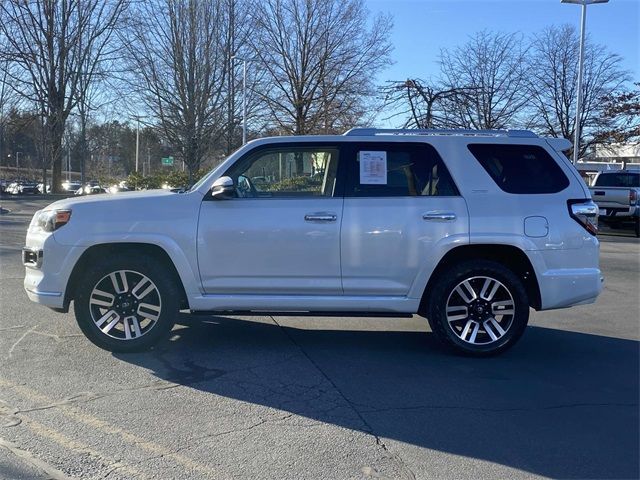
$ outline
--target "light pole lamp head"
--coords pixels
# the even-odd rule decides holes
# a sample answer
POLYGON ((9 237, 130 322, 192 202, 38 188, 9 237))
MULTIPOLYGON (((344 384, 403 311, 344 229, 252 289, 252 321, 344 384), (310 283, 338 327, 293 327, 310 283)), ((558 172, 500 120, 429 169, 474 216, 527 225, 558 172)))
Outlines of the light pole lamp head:
POLYGON ((565 3, 582 5, 586 6, 587 5, 596 4, 607 3, 610 1, 608 0, 561 0, 561 3, 565 3))

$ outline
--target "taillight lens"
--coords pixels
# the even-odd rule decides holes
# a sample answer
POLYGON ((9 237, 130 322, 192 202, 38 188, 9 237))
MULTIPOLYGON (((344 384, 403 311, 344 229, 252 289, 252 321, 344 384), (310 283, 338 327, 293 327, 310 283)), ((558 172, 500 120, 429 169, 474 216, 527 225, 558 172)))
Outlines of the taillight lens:
POLYGON ((630 190, 629 193, 629 202, 631 206, 633 206, 637 205, 637 191, 635 190, 630 190))
POLYGON ((598 232, 598 218, 599 210, 597 205, 591 199, 582 199, 578 200, 569 200, 568 203, 569 212, 570 216, 590 233, 595 236, 598 232))

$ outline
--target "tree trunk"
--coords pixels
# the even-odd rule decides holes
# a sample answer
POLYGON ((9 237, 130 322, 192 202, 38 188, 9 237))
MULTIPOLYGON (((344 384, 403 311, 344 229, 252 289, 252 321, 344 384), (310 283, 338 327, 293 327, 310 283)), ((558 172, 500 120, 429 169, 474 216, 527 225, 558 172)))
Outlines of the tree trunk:
POLYGON ((64 130, 64 124, 58 121, 54 121, 50 126, 49 130, 50 140, 50 159, 45 158, 45 166, 48 159, 52 162, 52 180, 51 189, 52 193, 62 193, 62 187, 61 183, 62 177, 62 146, 64 130))

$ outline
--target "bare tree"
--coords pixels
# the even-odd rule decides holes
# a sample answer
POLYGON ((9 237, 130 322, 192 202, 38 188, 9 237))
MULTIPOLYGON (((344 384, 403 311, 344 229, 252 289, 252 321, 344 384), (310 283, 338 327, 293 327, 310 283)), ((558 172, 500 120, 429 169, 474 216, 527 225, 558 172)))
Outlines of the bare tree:
POLYGON ((518 123, 518 116, 527 101, 525 85, 526 77, 526 51, 523 47, 521 35, 481 31, 472 36, 467 43, 452 50, 441 50, 441 66, 443 81, 447 88, 452 89, 463 87, 462 94, 448 98, 446 110, 448 114, 447 123, 461 128, 492 129, 504 128, 518 123), (469 95, 467 89, 473 90, 473 94, 469 95))
POLYGON ((264 100, 270 122, 275 123, 276 131, 295 134, 333 133, 355 125, 369 109, 367 102, 375 94, 373 86, 376 74, 389 63, 390 44, 388 39, 391 26, 390 18, 380 15, 369 22, 363 0, 264 0, 256 5, 253 18, 258 28, 254 45, 254 56, 266 73, 266 81, 259 93, 264 100))
POLYGON ((601 99, 602 103, 603 119, 605 123, 602 129, 597 132, 594 139, 594 143, 622 143, 640 139, 640 82, 634 82, 635 89, 620 91, 606 95, 601 99))
POLYGON ((408 79, 404 81, 389 82, 381 91, 385 99, 385 104, 395 110, 394 114, 386 118, 386 120, 397 117, 404 117, 403 128, 419 128, 426 129, 451 127, 447 113, 446 104, 452 101, 467 98, 467 103, 471 99, 467 97, 472 95, 473 90, 461 87, 446 88, 435 82, 429 82, 419 79, 408 79))
POLYGON ((146 2, 139 5, 132 13, 137 20, 128 33, 128 54, 135 84, 149 113, 158 120, 167 139, 178 151, 189 170, 191 182, 194 173, 198 170, 204 157, 224 135, 226 118, 224 107, 226 99, 224 94, 229 65, 229 53, 228 36, 225 31, 228 11, 221 0, 202 1, 188 0, 177 2, 170 0, 164 0, 154 3, 146 2))
POLYGON ((17 0, 3 0, 0 4, 0 31, 8 40, 8 58, 18 66, 16 74, 11 75, 11 80, 22 95, 31 102, 38 104, 44 118, 46 139, 45 158, 50 158, 52 163, 52 190, 57 193, 61 188, 62 144, 66 120, 78 101, 75 94, 81 75, 91 75, 93 65, 97 64, 108 47, 128 0, 41 0, 36 2, 17 0), (88 65, 89 69, 82 69, 80 65, 88 65))
MULTIPOLYGON (((533 39, 527 87, 531 108, 531 117, 530 124, 544 134, 572 139, 575 131, 576 94, 578 71, 579 37, 573 26, 564 25, 547 28, 533 39)), ((627 73, 621 70, 621 59, 618 55, 611 53, 603 46, 586 41, 585 54, 583 88, 583 102, 580 120, 582 136, 580 154, 583 154, 592 142, 594 129, 601 127, 604 119, 602 99, 612 95, 628 78, 627 73)))
POLYGON ((18 103, 16 94, 10 87, 9 82, 10 70, 15 67, 9 60, 6 54, 7 48, 7 42, 4 36, 0 33, 0 166, 5 161, 5 147, 9 117, 9 113, 15 109, 18 103))

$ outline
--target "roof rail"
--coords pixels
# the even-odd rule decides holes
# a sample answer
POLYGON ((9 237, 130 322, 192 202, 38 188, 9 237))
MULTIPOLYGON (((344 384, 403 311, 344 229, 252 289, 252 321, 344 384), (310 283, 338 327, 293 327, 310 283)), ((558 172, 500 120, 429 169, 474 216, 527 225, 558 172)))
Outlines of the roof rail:
POLYGON ((389 135, 414 135, 437 136, 441 135, 462 136, 474 136, 495 137, 504 136, 508 137, 535 138, 539 136, 530 130, 475 130, 453 129, 388 129, 366 128, 353 128, 344 133, 345 136, 366 136, 389 135))

